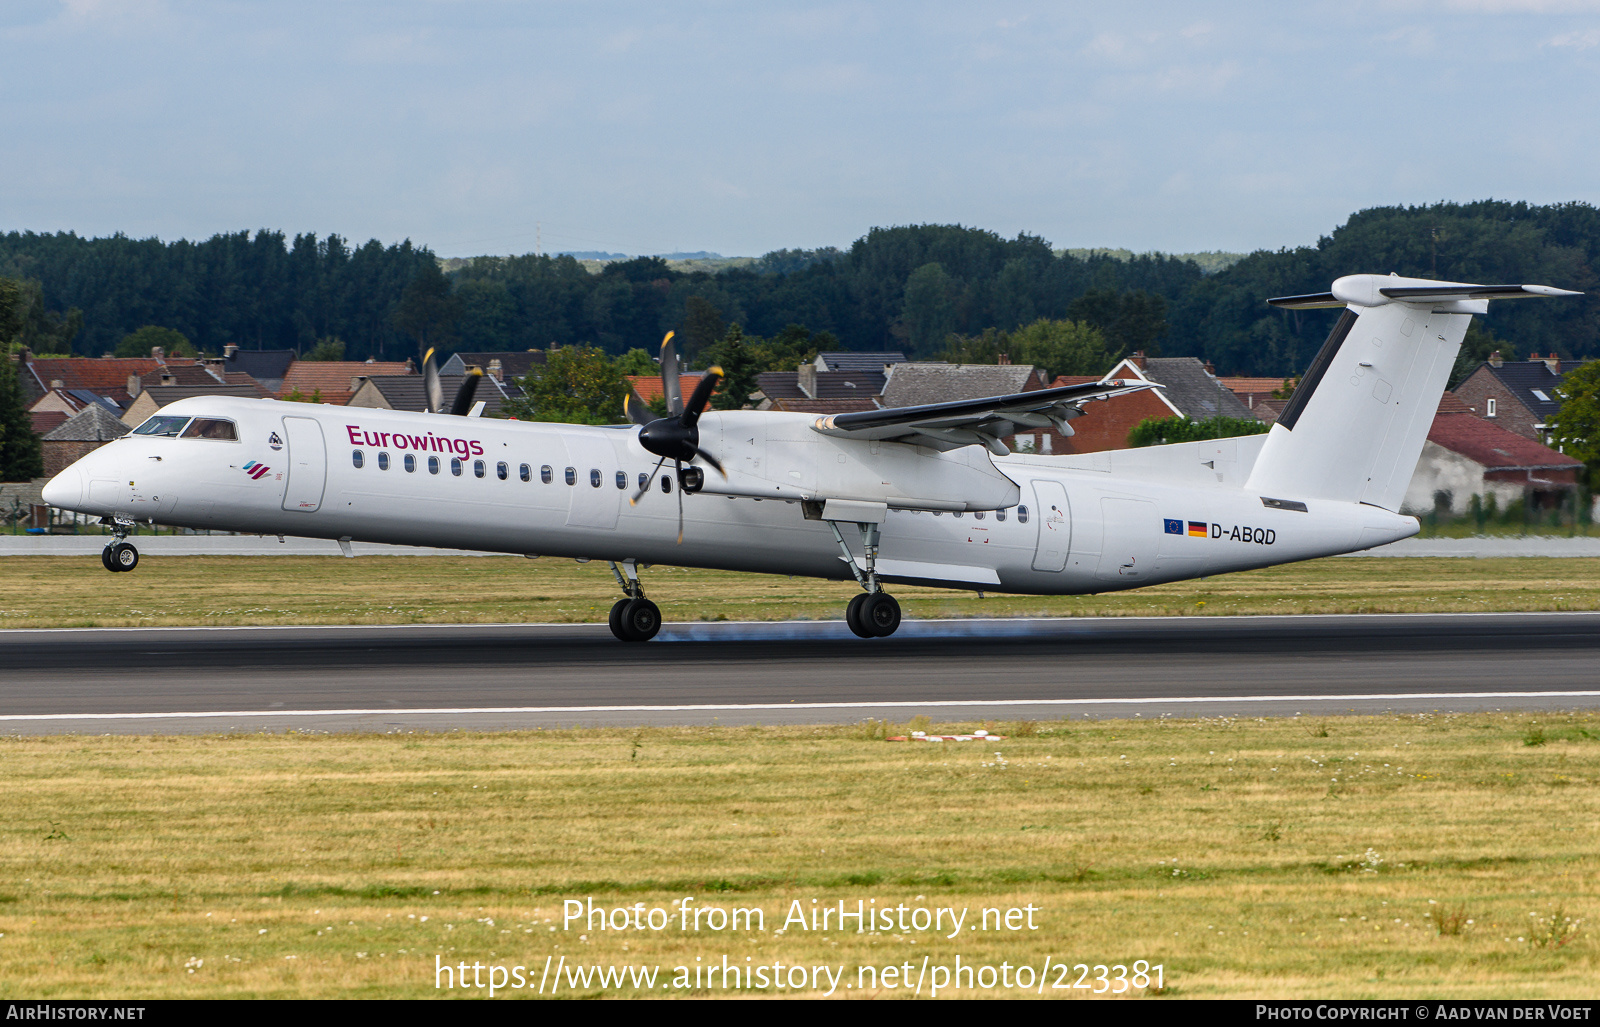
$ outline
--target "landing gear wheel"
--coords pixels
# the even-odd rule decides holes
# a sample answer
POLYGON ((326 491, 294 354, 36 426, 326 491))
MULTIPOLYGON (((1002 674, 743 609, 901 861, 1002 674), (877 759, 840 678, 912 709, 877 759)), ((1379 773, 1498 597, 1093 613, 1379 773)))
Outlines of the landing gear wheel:
POLYGON ((649 600, 641 597, 629 601, 620 614, 621 637, 627 641, 641 642, 650 640, 659 632, 661 625, 661 616, 658 606, 649 600))
POLYGON ((609 625, 612 632, 619 640, 628 641, 628 636, 624 634, 622 617, 625 607, 632 602, 632 598, 625 597, 614 604, 609 613, 609 625))
POLYGON ((877 637, 888 637, 896 631, 901 622, 901 611, 898 602, 890 594, 879 592, 867 596, 858 614, 860 621, 877 637))
POLYGON ((109 561, 114 571, 131 571, 135 569, 139 560, 139 555, 135 547, 131 544, 124 542, 117 544, 110 548, 109 555, 109 561))
POLYGON ((853 633, 862 638, 869 638, 874 637, 873 631, 861 616, 862 608, 870 596, 864 592, 853 597, 847 607, 845 619, 848 626, 853 633))
POLYGON ((112 545, 108 545, 102 549, 102 563, 106 570, 115 573, 118 569, 112 561, 112 545))

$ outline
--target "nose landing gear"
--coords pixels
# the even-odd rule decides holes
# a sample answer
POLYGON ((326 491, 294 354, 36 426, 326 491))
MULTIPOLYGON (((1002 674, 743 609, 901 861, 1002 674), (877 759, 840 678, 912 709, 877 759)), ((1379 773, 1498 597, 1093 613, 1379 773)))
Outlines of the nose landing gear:
POLYGON ((626 578, 616 562, 608 561, 608 565, 625 593, 625 597, 614 604, 609 615, 609 627, 618 640, 629 642, 641 642, 650 640, 659 632, 661 625, 660 609, 644 596, 637 574, 636 564, 632 559, 621 562, 626 571, 626 578))
POLYGON ((118 520, 113 523, 112 541, 102 550, 102 564, 110 572, 124 572, 134 570, 140 561, 137 549, 125 540, 133 525, 132 521, 118 520))

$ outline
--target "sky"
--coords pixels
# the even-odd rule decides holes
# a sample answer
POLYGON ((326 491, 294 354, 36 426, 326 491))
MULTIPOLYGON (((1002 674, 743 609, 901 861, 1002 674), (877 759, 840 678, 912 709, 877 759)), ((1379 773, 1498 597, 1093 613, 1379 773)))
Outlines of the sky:
POLYGON ((1600 202, 1600 0, 1425 0, 1327 3, 830 2, 367 0, 5 0, 0 5, 0 229, 178 239, 260 228, 426 245, 442 256, 596 249, 634 254, 702 250, 749 256, 780 248, 844 247, 874 226, 942 222, 1044 237, 1058 247, 1109 246, 1144 251, 1250 250, 1312 244, 1360 208, 1480 199, 1600 202))

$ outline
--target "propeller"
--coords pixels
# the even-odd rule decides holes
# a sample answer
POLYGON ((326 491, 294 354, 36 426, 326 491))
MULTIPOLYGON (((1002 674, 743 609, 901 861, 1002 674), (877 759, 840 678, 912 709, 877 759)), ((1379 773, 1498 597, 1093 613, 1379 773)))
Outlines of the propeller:
POLYGON ((725 375, 719 366, 710 368, 702 377, 686 403, 682 398, 676 351, 672 344, 673 333, 669 332, 663 341, 661 364, 664 395, 667 399, 669 416, 653 419, 635 397, 625 397, 625 406, 630 418, 641 426, 638 438, 643 449, 661 458, 642 486, 629 500, 634 506, 649 490, 667 460, 672 459, 679 484, 678 497, 679 545, 683 538, 682 490, 683 466, 698 457, 726 477, 726 471, 716 457, 699 446, 698 422, 714 391, 725 375))
MULTIPOLYGON (((428 413, 440 413, 443 407, 442 384, 434 356, 435 350, 430 347, 423 356, 422 364, 425 404, 428 413)), ((455 397, 449 413, 456 416, 466 416, 472 408, 476 391, 483 374, 482 369, 476 366, 469 366, 455 397)))
POLYGON ((450 413, 456 416, 466 416, 472 408, 476 390, 483 375, 482 368, 475 366, 469 366, 456 395, 450 413))

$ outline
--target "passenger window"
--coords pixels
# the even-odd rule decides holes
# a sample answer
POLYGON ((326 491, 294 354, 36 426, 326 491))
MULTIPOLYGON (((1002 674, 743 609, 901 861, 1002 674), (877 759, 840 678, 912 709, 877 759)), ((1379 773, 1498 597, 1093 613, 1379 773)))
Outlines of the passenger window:
POLYGON ((408 453, 403 457, 404 468, 407 473, 413 473, 416 469, 416 459, 414 454, 408 453))
POLYGON ((500 461, 497 465, 497 475, 498 479, 503 481, 508 479, 509 475, 509 471, 508 464, 500 461))
POLYGON ((626 472, 618 470, 615 477, 616 485, 619 490, 625 490, 627 487, 627 477, 626 472))
POLYGON ((378 468, 385 471, 389 469, 390 461, 389 454, 385 451, 381 451, 378 455, 378 468))
POLYGON ((590 476, 590 480, 592 487, 599 488, 602 483, 602 475, 599 469, 591 469, 590 476))
POLYGON ((540 479, 543 484, 550 484, 553 479, 553 468, 549 465, 542 465, 540 472, 540 479))
POLYGON ((440 471, 440 459, 436 456, 430 456, 428 459, 428 469, 430 474, 438 474, 440 471))
POLYGON ((672 488, 671 478, 667 475, 663 474, 660 478, 660 485, 662 493, 670 493, 672 488))
POLYGON ((638 476, 638 486, 641 490, 646 488, 648 485, 650 476, 648 472, 640 472, 638 476))
POLYGON ((364 464, 364 455, 363 451, 358 449, 352 452, 352 462, 354 467, 358 469, 362 468, 364 464))
POLYGON ((996 521, 1005 521, 1007 517, 1006 511, 1003 508, 995 512, 996 521))
POLYGON ((575 468, 570 466, 565 469, 564 475, 566 484, 573 487, 576 483, 576 472, 575 468))
POLYGON ((524 463, 519 466, 520 480, 525 483, 531 481, 531 469, 530 465, 524 463))
POLYGON ((976 511, 974 514, 975 519, 980 520, 985 519, 985 513, 982 511, 976 511))
POLYGON ((959 519, 964 516, 962 512, 957 511, 952 513, 952 517, 959 519))
POLYGON ((150 417, 133 430, 132 434, 165 437, 177 437, 190 419, 185 416, 159 415, 150 417))
POLYGON ((484 478, 486 471, 486 466, 484 460, 476 460, 473 465, 475 478, 484 478))
POLYGON ((461 476, 463 472, 463 462, 460 458, 454 457, 451 460, 451 473, 455 476, 461 476))
POLYGON ((195 418, 182 434, 182 438, 199 438, 228 441, 238 441, 233 421, 209 418, 195 418))
POLYGON ((1019 505, 1016 509, 1016 515, 1018 523, 1027 523, 1029 516, 1028 508, 1024 505, 1019 505))

